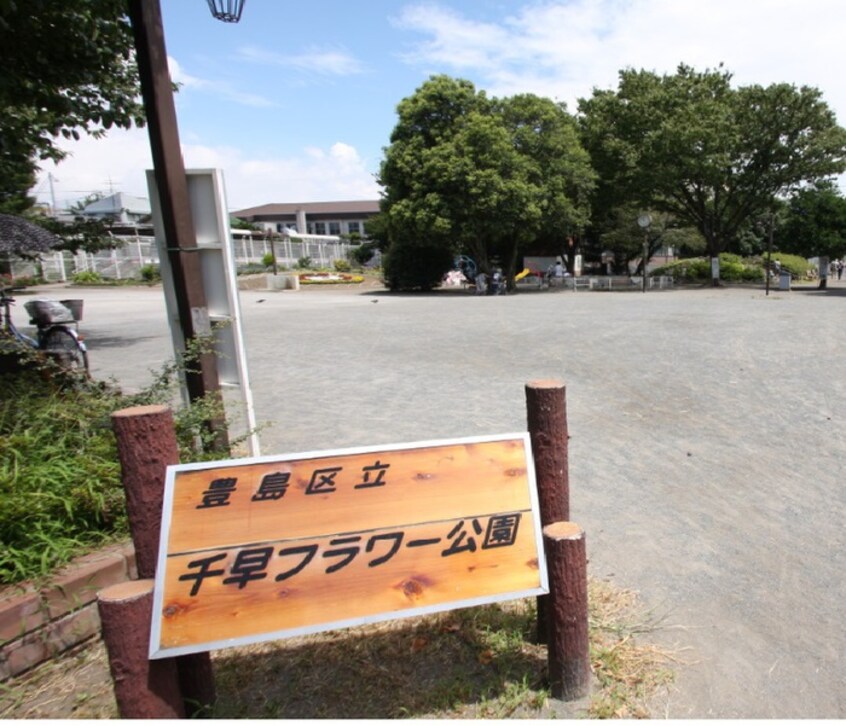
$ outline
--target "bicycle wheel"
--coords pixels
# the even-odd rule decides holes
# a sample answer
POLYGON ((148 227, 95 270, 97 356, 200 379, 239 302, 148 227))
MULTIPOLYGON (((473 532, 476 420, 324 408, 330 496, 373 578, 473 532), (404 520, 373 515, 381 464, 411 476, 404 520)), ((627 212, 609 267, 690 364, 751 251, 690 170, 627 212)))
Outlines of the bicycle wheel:
POLYGON ((72 370, 88 370, 88 363, 87 354, 81 344, 71 332, 63 328, 51 328, 45 335, 43 339, 43 350, 60 365, 72 370))

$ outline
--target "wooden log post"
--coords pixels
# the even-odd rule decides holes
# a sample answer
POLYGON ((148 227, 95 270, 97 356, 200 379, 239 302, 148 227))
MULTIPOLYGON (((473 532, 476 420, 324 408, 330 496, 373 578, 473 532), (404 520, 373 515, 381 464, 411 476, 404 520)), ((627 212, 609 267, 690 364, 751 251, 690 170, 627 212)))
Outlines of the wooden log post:
MULTIPOLYGON (((131 533, 134 545, 139 578, 154 578, 157 564, 167 465, 179 464, 179 454, 172 413, 169 407, 162 405, 147 405, 123 409, 112 413, 112 425, 116 436, 131 533)), ((209 653, 200 653, 177 657, 181 687, 187 714, 191 716, 202 715, 214 702, 216 697, 213 671, 209 653)))
POLYGON ((118 452, 126 498, 130 529, 135 549, 138 578, 154 578, 157 564, 166 473, 167 466, 180 463, 171 409, 163 405, 149 405, 127 408, 112 413, 112 425, 116 436, 118 452))
POLYGON ((580 525, 570 522, 557 522, 543 528, 543 532, 550 583, 549 617, 548 667, 551 695, 555 698, 570 701, 586 696, 590 688, 590 677, 587 568, 585 534, 580 525))
POLYGON ((105 588, 98 593, 98 607, 120 719, 184 718, 185 714, 176 661, 172 658, 151 661, 148 657, 154 583, 151 579, 125 582, 105 588))
MULTIPOLYGON (((566 409, 566 387, 562 382, 555 380, 536 380, 526 384, 527 417, 537 481, 541 521, 542 526, 569 519, 568 431, 566 409)), ((537 601, 537 643, 546 643, 548 639, 547 596, 538 596, 537 601)))

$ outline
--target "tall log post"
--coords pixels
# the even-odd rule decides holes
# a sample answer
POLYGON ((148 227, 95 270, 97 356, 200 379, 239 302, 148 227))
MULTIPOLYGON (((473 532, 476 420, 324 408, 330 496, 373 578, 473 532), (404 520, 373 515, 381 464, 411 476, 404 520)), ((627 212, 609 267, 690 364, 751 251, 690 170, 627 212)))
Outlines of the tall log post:
MULTIPOLYGON (((527 417, 537 481, 541 522, 542 526, 569 519, 568 431, 566 409, 566 387, 562 382, 555 380, 536 380, 526 384, 527 417)), ((548 597, 540 595, 537 599, 537 643, 548 642, 547 607, 548 597)))
POLYGON ((586 696, 590 687, 590 677, 587 568, 585 534, 580 525, 570 522, 557 522, 543 528, 543 534, 550 582, 549 615, 548 669, 552 697, 569 701, 586 696))
POLYGON ((106 645, 117 705, 121 719, 184 718, 185 714, 176 661, 172 658, 150 661, 148 656, 153 597, 154 581, 149 579, 125 582, 105 588, 98 593, 98 605, 104 641, 106 645))
MULTIPOLYGON (((157 564, 167 466, 179 463, 178 446, 171 409, 163 405, 148 405, 123 409, 112 413, 112 424, 116 437, 131 533, 135 549, 139 578, 154 578, 157 564)), ((186 710, 189 716, 199 716, 214 703, 216 697, 213 671, 209 653, 199 653, 177 657, 180 682, 186 710)))

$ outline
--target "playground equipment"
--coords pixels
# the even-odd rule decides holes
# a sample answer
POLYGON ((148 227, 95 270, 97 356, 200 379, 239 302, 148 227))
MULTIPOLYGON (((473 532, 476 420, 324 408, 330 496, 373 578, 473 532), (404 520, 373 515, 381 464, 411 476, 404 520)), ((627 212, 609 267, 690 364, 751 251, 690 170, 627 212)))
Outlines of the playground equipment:
POLYGON ((478 272, 477 266, 474 260, 466 255, 459 255, 454 258, 454 268, 462 272, 467 279, 472 282, 475 278, 478 272))

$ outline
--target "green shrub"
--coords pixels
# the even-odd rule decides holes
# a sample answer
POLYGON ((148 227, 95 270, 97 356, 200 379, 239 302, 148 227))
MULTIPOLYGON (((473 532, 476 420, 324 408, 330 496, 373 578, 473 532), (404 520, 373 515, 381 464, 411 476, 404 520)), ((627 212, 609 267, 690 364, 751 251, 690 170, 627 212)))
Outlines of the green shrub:
POLYGON ((140 268, 139 273, 142 280, 149 283, 157 282, 161 280, 161 274, 160 269, 157 265, 151 264, 146 264, 140 268))
POLYGON ((358 246, 352 247, 349 252, 349 255, 354 262, 360 266, 364 266, 374 257, 377 246, 375 243, 364 243, 358 246))
POLYGON ((751 265, 744 268, 741 279, 746 282, 764 282, 764 268, 760 265, 751 265))
POLYGON ((338 272, 345 273, 350 272, 352 268, 351 264, 348 260, 342 259, 336 259, 334 262, 334 269, 338 272))
POLYGON ((397 241, 393 243, 389 251, 383 258, 383 275, 386 286, 393 291, 431 290, 440 284, 444 276, 453 267, 453 254, 447 249, 440 246, 397 241))
POLYGON ((710 278, 710 261, 706 258, 697 257, 678 260, 656 269, 652 274, 657 275, 671 275, 677 279, 689 281, 704 281, 710 278))
POLYGON ((72 282, 76 284, 97 284, 103 282, 103 277, 97 271, 80 271, 72 275, 72 282))
POLYGON ((268 252, 263 255, 261 263, 265 268, 269 268, 273 266, 274 262, 274 256, 272 252, 268 252))
MULTIPOLYGON (((751 258, 743 258, 738 255, 730 253, 723 253, 719 255, 720 263, 720 279, 727 282, 755 282, 764 280, 763 269, 760 260, 751 258)), ((711 278, 711 262, 709 257, 697 257, 678 260, 655 270, 653 275, 671 275, 678 279, 694 282, 708 282, 711 278)))
POLYGON ((721 255, 720 258, 720 278, 725 281, 730 282, 738 282, 743 280, 745 265, 741 262, 741 258, 735 255, 721 255))
POLYGON ((806 259, 799 256, 778 252, 773 252, 771 256, 773 261, 779 261, 781 268, 790 272, 793 277, 801 279, 807 279, 813 277, 814 267, 806 259))
POLYGON ((312 262, 311 258, 306 256, 307 257, 302 257, 298 259, 297 264, 297 268, 302 269, 310 269, 312 266, 312 262))

